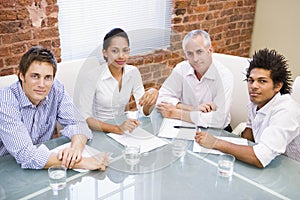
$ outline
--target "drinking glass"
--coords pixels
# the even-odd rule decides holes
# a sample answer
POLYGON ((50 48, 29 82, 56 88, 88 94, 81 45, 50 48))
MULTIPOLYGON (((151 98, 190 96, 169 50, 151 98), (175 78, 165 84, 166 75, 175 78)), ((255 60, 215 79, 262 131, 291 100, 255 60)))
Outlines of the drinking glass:
POLYGON ((235 158, 233 155, 227 154, 222 154, 219 156, 218 163, 218 167, 217 172, 218 170, 218 175, 222 176, 223 177, 229 178, 231 179, 233 173, 235 158))
POLYGON ((48 173, 50 186, 52 189, 53 190, 59 190, 63 189, 66 185, 66 167, 58 165, 54 165, 56 166, 52 166, 48 169, 48 173))
POLYGON ((138 145, 127 145, 123 151, 123 156, 127 164, 133 166, 131 165, 135 165, 139 163, 141 155, 140 152, 140 146, 138 145))
POLYGON ((177 157, 181 157, 185 155, 188 142, 187 140, 174 138, 172 141, 172 151, 173 155, 177 157))

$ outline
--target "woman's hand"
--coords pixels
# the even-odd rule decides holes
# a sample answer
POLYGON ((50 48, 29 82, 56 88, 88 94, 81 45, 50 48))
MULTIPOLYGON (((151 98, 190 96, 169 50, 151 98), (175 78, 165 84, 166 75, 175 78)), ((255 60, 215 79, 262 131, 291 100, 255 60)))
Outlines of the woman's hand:
POLYGON ((121 134, 126 132, 127 131, 132 132, 136 127, 140 125, 140 122, 138 120, 134 119, 127 119, 120 125, 119 126, 119 127, 122 133, 121 134))
POLYGON ((139 105, 142 106, 152 106, 156 103, 158 96, 158 90, 154 88, 152 88, 145 92, 145 93, 141 98, 139 101, 139 105))

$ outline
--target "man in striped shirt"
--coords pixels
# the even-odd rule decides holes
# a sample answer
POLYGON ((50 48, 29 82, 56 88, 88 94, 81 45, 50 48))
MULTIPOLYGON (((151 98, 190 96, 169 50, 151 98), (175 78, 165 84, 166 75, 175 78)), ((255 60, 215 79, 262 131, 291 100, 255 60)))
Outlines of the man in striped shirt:
POLYGON ((42 47, 33 47, 22 56, 19 66, 19 80, 10 86, 0 90, 1 101, 0 106, 0 156, 10 153, 23 168, 40 169, 62 164, 68 168, 80 168, 93 170, 96 169, 105 169, 107 158, 102 156, 87 158, 82 158, 82 152, 87 141, 92 138, 92 134, 85 121, 80 115, 75 107, 71 98, 66 92, 63 85, 59 81, 54 78, 57 67, 56 60, 52 52, 42 47), (70 147, 63 149, 57 154, 52 152, 42 143, 51 139, 56 125, 56 120, 63 126, 62 135, 71 139, 71 143, 70 147))

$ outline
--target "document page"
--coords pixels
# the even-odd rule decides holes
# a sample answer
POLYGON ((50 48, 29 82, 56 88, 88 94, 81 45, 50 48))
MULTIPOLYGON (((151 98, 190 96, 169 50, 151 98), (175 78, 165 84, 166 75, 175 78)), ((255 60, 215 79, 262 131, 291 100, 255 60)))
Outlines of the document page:
MULTIPOLYGON (((193 152, 205 153, 214 154, 224 154, 221 151, 213 149, 208 149, 204 147, 203 147, 200 145, 195 141, 194 140, 193 148, 193 152)), ((248 143, 247 139, 242 138, 228 137, 215 137, 235 144, 244 145, 248 145, 248 143)))
MULTIPOLYGON (((82 157, 91 157, 97 154, 98 154, 102 153, 98 150, 94 148, 87 145, 85 145, 85 147, 82 153, 82 157)), ((50 151, 54 153, 58 153, 61 150, 65 148, 70 147, 71 143, 72 142, 67 142, 69 143, 66 143, 51 150, 50 151)), ((74 171, 81 172, 86 172, 90 170, 82 169, 73 169, 74 171)))
MULTIPOLYGON (((91 157, 97 154, 98 153, 100 153, 100 151, 94 148, 87 145, 85 145, 85 147, 82 153, 82 157, 91 157)), ((67 142, 69 143, 66 143, 51 150, 50 151, 54 153, 58 153, 59 151, 60 150, 65 148, 70 147, 71 143, 72 142, 67 142)))
POLYGON ((170 138, 174 138, 190 140, 194 140, 194 139, 196 132, 196 125, 191 123, 190 123, 175 119, 164 118, 161 126, 159 132, 158 136, 161 137, 170 138), (180 126, 183 128, 176 128, 173 126, 180 126))
POLYGON ((131 133, 126 133, 121 135, 113 133, 110 133, 106 135, 112 138, 124 146, 132 144, 137 145, 137 144, 140 145, 140 149, 141 153, 148 152, 152 150, 165 145, 169 143, 168 142, 162 139, 157 137, 145 130, 139 127, 138 127, 131 133))

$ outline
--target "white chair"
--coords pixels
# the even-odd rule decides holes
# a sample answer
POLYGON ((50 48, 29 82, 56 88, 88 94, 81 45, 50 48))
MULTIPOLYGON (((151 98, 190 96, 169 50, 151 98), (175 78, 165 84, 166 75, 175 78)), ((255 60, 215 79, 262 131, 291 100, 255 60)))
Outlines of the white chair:
POLYGON ((18 80, 18 76, 14 74, 11 75, 1 76, 0 77, 0 89, 1 89, 12 84, 13 83, 18 80))
POLYGON ((293 99, 299 103, 300 103, 300 76, 297 76, 294 81, 292 88, 292 92, 291 95, 293 99))
POLYGON ((231 117, 231 123, 230 123, 233 129, 235 134, 239 135, 242 130, 243 132, 245 125, 246 120, 247 122, 247 105, 249 101, 248 91, 247 87, 247 83, 244 81, 246 78, 245 74, 246 70, 249 66, 249 58, 242 57, 224 54, 216 53, 215 52, 212 56, 220 62, 232 72, 234 80, 234 84, 232 102, 231 111, 230 109, 231 117))
POLYGON ((78 75, 84 66, 90 66, 99 65, 99 63, 96 57, 90 57, 88 58, 75 60, 58 63, 56 78, 61 81, 64 85, 66 90, 71 97, 73 98, 74 96, 75 85, 77 80, 78 75))

